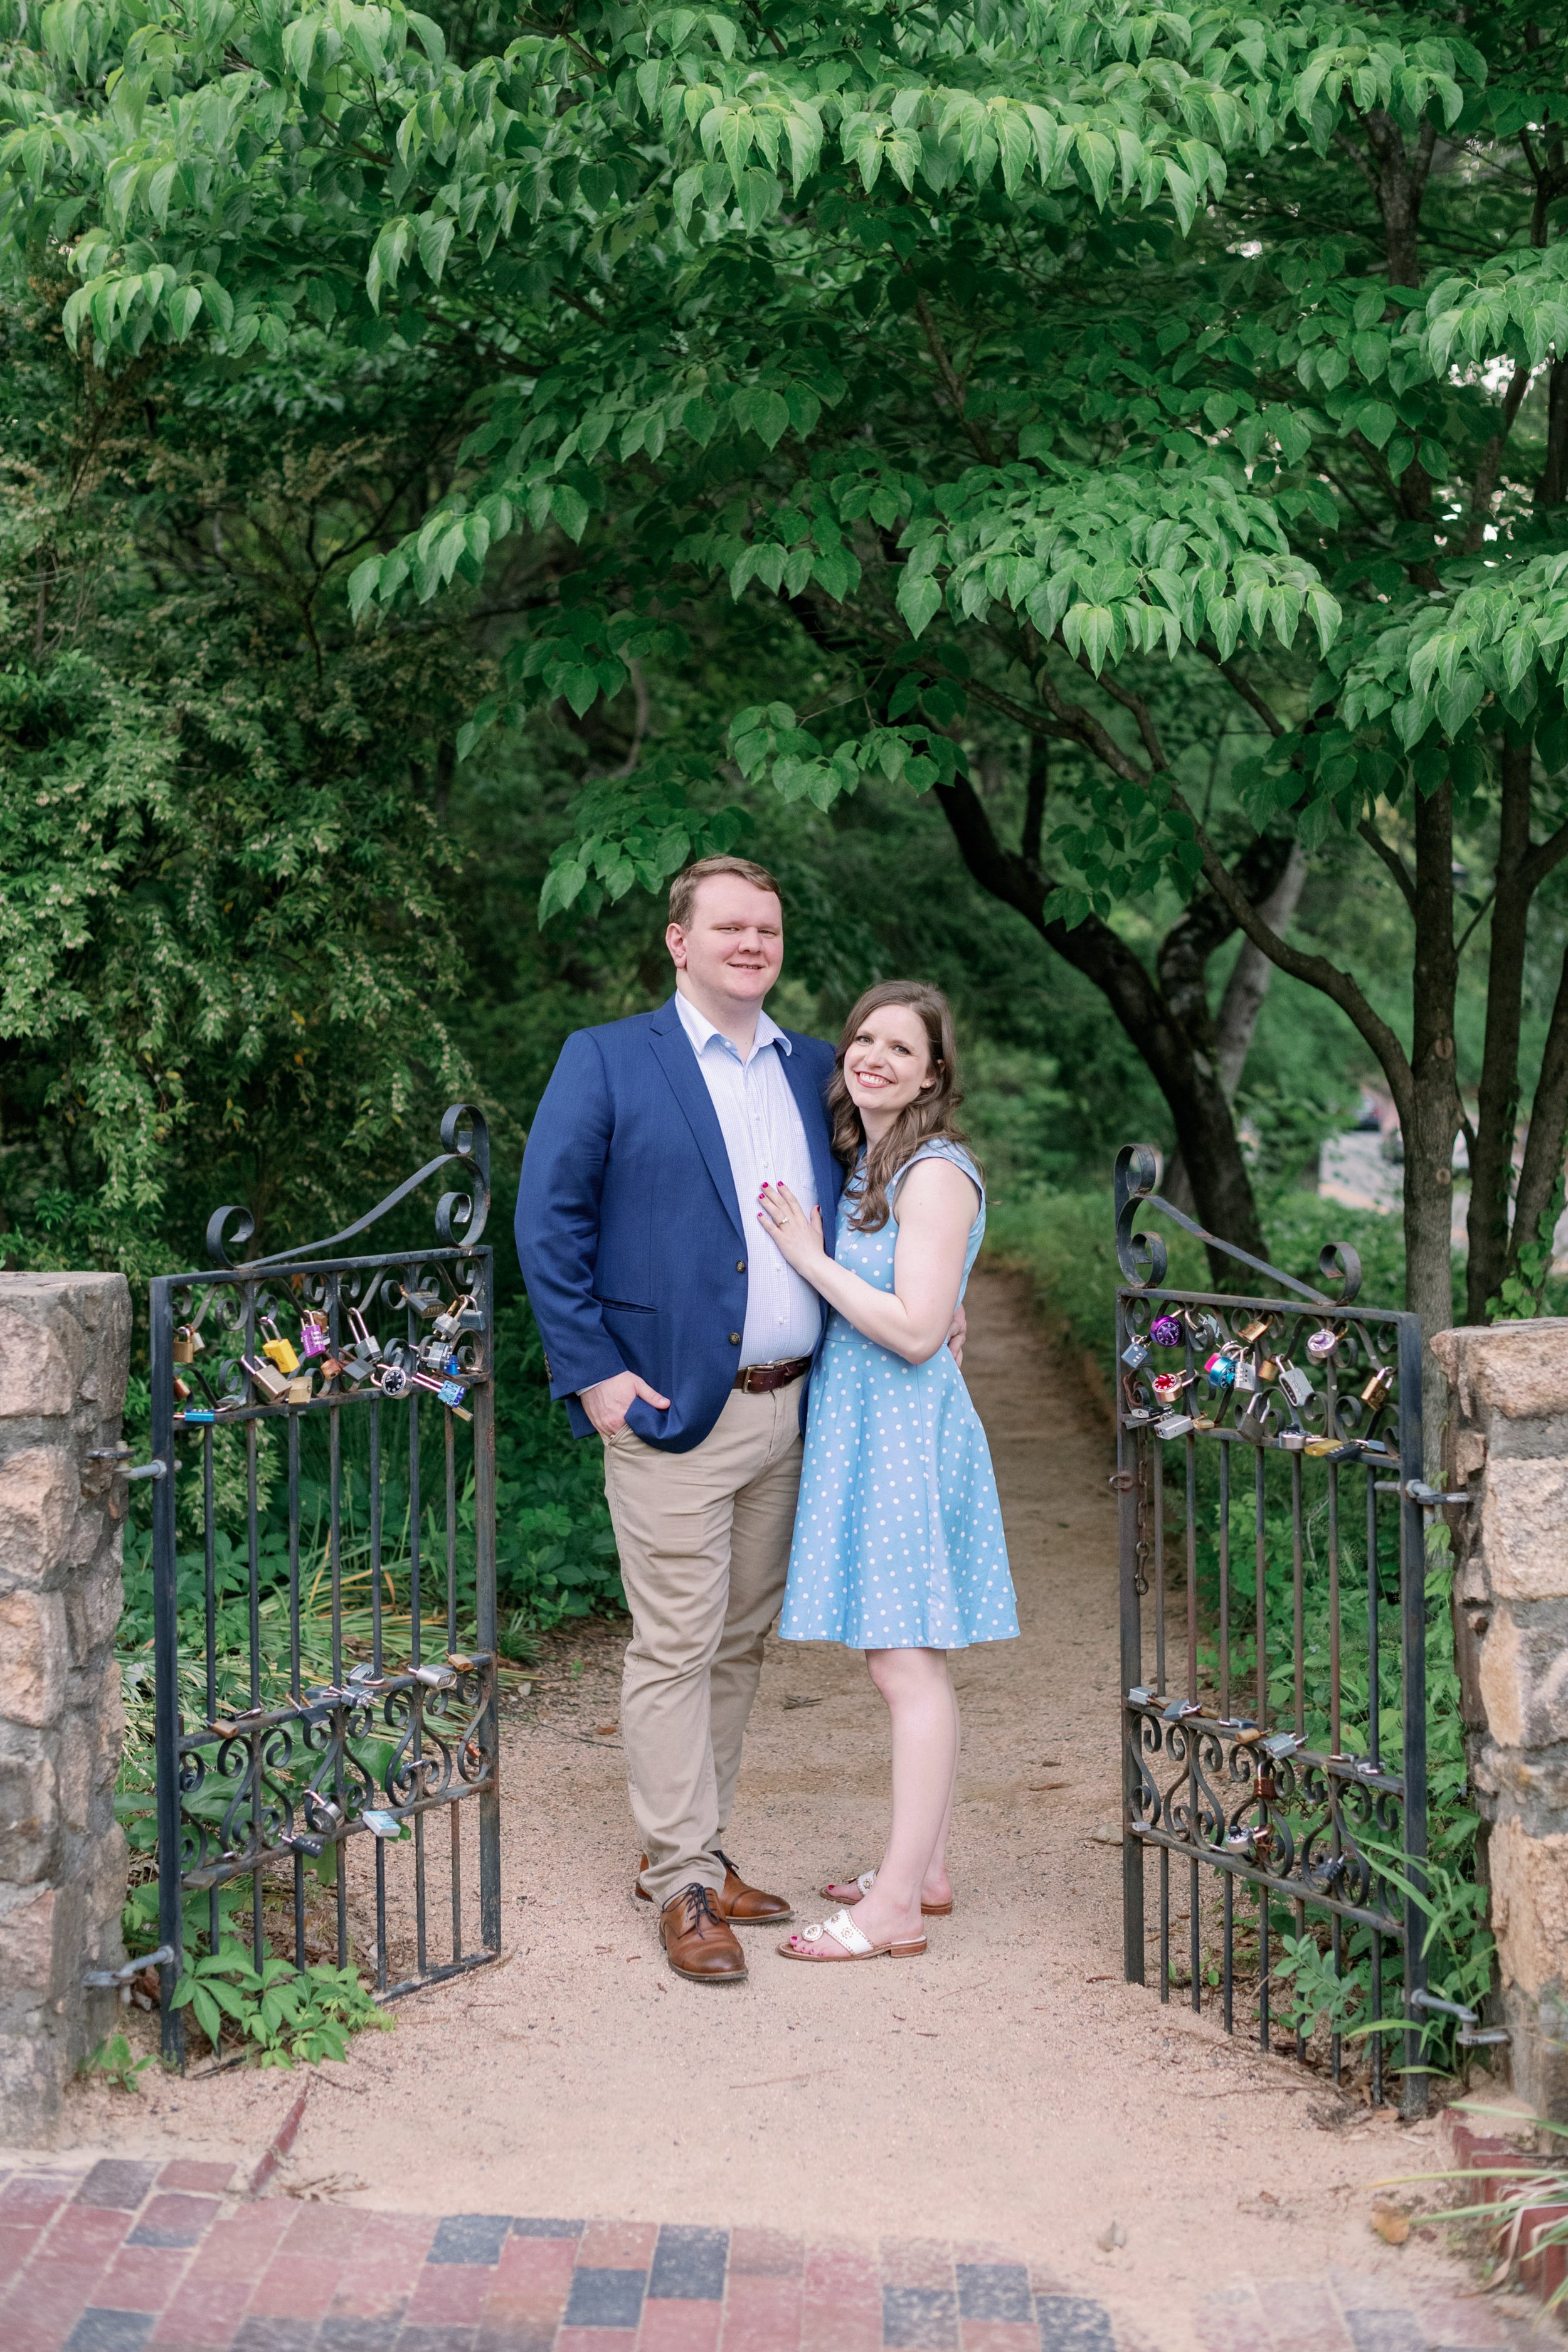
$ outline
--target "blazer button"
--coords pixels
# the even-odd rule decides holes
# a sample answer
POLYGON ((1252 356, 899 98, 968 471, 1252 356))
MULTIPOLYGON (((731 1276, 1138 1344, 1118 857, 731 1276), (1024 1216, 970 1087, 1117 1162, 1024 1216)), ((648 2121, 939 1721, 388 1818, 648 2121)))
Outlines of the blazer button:
POLYGON ((737 1331, 732 1331, 729 1336, 731 1344, 735 1345, 741 1344, 742 1335, 737 1331))
POLYGON ((738 1273, 745 1274, 746 1268, 746 1262, 743 1258, 736 1261, 735 1269, 738 1273))

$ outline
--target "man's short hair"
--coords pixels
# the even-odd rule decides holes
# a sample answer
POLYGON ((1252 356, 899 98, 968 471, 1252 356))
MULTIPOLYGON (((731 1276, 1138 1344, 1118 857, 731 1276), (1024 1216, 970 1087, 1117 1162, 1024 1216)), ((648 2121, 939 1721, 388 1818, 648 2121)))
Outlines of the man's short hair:
POLYGON ((711 856, 693 863, 675 877, 669 888, 668 923, 684 930, 690 922, 698 887, 706 879, 721 876, 735 876, 759 889, 771 893, 782 902, 782 893, 774 877, 763 866, 753 861, 728 855, 711 856))

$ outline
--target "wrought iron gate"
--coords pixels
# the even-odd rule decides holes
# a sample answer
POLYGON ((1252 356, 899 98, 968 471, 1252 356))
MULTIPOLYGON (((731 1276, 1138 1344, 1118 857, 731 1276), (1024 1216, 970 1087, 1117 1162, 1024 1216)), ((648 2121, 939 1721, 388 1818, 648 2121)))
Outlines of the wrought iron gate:
MULTIPOLYGON (((1235 2031, 1238 1993, 1255 2011, 1260 2044, 1278 2047, 1269 2019, 1280 1932, 1311 1937, 1336 1980, 1356 1966, 1365 1985, 1372 2097, 1384 2098, 1384 2041, 1403 2042, 1402 2102, 1407 2114, 1426 2109, 1418 2049, 1426 1994, 1419 1903, 1426 1846, 1426 1603, 1423 1462, 1420 1329, 1415 1316, 1359 1305, 1360 1261, 1350 1248, 1324 1248, 1317 1291, 1208 1234, 1153 1192, 1160 1163, 1151 1146, 1131 1146, 1116 1163, 1117 1317, 1125 1977, 1144 1983, 1148 1943, 1157 1943, 1161 2000, 1178 1988, 1235 2031), (1164 1241, 1132 1228, 1141 1210, 1153 1209, 1263 1278, 1258 1297, 1169 1289, 1164 1241), (1172 1864, 1185 1865, 1186 1954, 1173 1959, 1172 1864), (1145 1864, 1156 1861, 1157 1926, 1145 1933, 1145 1864)), ((1335 2028, 1326 2053, 1336 2082, 1344 2064, 1343 2035, 1335 2028)))
POLYGON ((184 2063, 184 2012, 173 2005, 189 1907, 212 1952, 242 1929, 255 1961, 279 1947, 299 1970, 329 1950, 339 1967, 369 1962, 378 1995, 386 2000, 498 1958, 500 1946, 497 1737, 492 1251, 480 1245, 489 1197, 489 1133, 477 1111, 455 1105, 443 1118, 440 1152, 358 1221, 322 1243, 233 1264, 255 1228, 244 1210, 219 1208, 206 1228, 212 1270, 151 1283, 155 1720, 163 2039, 165 2056, 184 2063), (379 1255, 334 1255, 449 1168, 468 1182, 437 1201, 435 1245, 379 1255), (478 1875, 463 1864, 471 1833, 478 1875))

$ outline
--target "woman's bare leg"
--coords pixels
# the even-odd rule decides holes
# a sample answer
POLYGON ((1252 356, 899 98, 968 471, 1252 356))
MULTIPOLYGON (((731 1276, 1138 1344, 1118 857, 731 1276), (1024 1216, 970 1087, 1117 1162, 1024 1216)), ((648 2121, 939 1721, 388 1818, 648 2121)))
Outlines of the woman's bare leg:
MULTIPOLYGON (((948 1677, 947 1691, 952 1717, 952 1770, 941 1824, 921 1889, 921 1900, 936 1905, 952 1901, 952 1888, 946 1867, 946 1848, 955 1789, 961 1735, 960 1716, 956 1695, 948 1677)), ((859 1889, 854 1882, 830 1882, 826 1892, 852 1904, 859 1899, 859 1889)), ((914 1654, 945 1658, 942 1653, 884 1653, 868 1654, 868 1666, 873 1655, 896 1656, 914 1654)), ((888 1853, 886 1849, 877 1866, 879 1880, 887 1866, 888 1853)))
POLYGON ((868 1652, 868 1667, 890 1712, 893 1758, 893 1820, 875 1886, 855 1909, 855 1925, 874 1942, 900 1939, 921 1932, 921 1898, 945 1832, 952 1799, 958 1734, 957 1712, 944 1651, 900 1649, 868 1652))

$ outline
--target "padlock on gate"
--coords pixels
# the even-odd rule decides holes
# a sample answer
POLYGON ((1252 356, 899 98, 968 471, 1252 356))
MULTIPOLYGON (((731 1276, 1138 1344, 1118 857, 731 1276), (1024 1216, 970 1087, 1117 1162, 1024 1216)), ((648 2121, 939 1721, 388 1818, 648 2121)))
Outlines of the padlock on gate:
POLYGON ((279 1333, 275 1318, 265 1316, 259 1318, 261 1328, 272 1335, 262 1342, 261 1351, 279 1370, 286 1376, 292 1377, 299 1370, 300 1357, 292 1343, 279 1333))
POLYGON ((1387 1402, 1393 1387, 1394 1374, 1391 1369, 1380 1368, 1373 1371, 1361 1391, 1361 1401, 1375 1412, 1387 1402))
POLYGON ((239 1360, 240 1366, 249 1377, 256 1391, 269 1402, 278 1403, 286 1400, 289 1383, 275 1366, 262 1359, 255 1359, 242 1355, 239 1360))
POLYGON ((196 1352, 205 1349, 205 1343, 194 1325, 184 1324, 175 1328, 173 1338, 172 1357, 174 1363, 182 1365, 193 1365, 196 1352))
POLYGON ((1131 1337, 1127 1345, 1121 1352, 1121 1360, 1131 1370, 1138 1370, 1148 1360, 1151 1352, 1149 1345, 1141 1336, 1135 1333, 1131 1337))
POLYGON ((328 1322, 322 1311, 307 1309, 302 1313, 300 1346, 301 1355, 308 1360, 326 1355, 330 1343, 328 1322))

